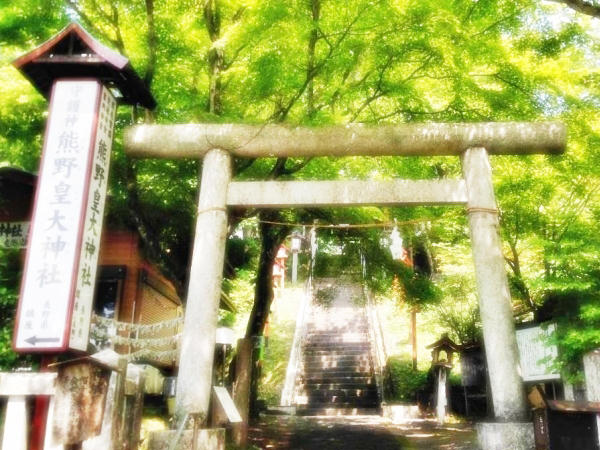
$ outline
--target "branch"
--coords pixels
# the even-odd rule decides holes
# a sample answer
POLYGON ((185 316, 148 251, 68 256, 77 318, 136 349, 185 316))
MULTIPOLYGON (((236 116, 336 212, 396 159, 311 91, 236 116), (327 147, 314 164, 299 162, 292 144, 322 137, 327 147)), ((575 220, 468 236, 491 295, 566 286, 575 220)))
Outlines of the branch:
POLYGON ((268 176, 268 179, 274 179, 278 177, 282 174, 284 173, 285 165, 287 161, 287 157, 278 157, 277 160, 268 176))
POLYGON ((244 43, 236 49, 231 57, 227 62, 223 62, 223 71, 225 71, 229 69, 236 61, 241 53, 248 45, 248 43, 244 43))
POLYGON ((307 157, 302 161, 298 163, 297 163, 291 167, 285 167, 285 164, 284 166, 281 173, 283 175, 290 175, 297 172, 306 166, 312 159, 312 157, 307 157))
POLYGON ((573 209, 567 218, 558 228, 562 228, 555 237, 555 242, 556 244, 560 243, 563 238, 571 225, 575 222, 576 219, 580 217, 580 214, 594 196, 600 189, 600 182, 592 185, 589 189, 587 193, 579 203, 580 204, 575 204, 573 209))
POLYGON ((114 29, 116 37, 117 47, 121 53, 125 54, 125 47, 120 28, 119 21, 119 15, 117 6, 111 3, 112 17, 111 23, 114 29))
POLYGON ((112 21, 112 16, 108 13, 100 6, 98 4, 96 0, 92 0, 91 3, 94 9, 105 21, 110 22, 112 21))
MULTIPOLYGON (((84 24, 87 29, 97 36, 101 36, 113 46, 118 48, 123 54, 123 50, 120 46, 121 44, 116 40, 110 37, 96 26, 94 21, 79 7, 76 0, 65 0, 66 5, 72 9, 79 17, 84 24)), ((105 15, 104 11, 100 15, 105 15)))
POLYGON ((145 0, 146 10, 147 32, 147 40, 149 52, 149 57, 144 80, 148 88, 150 88, 154 77, 156 66, 157 40, 158 42, 154 21, 154 0, 145 0))
POLYGON ((256 160, 255 158, 235 158, 234 163, 234 171, 235 175, 238 175, 246 170, 253 165, 256 160))
MULTIPOLYGON (((472 35, 471 37, 476 37, 482 34, 484 34, 490 31, 494 28, 506 21, 511 19, 521 13, 524 9, 525 8, 520 8, 513 13, 501 18, 493 23, 482 30, 472 35)), ((553 1, 561 1, 559 0, 550 0, 553 1)))
MULTIPOLYGON (((337 40, 332 44, 328 42, 329 48, 326 56, 322 58, 319 62, 312 67, 312 70, 307 69, 306 78, 303 83, 297 91, 291 98, 284 107, 278 110, 271 116, 270 120, 281 122, 283 122, 296 102, 300 99, 312 81, 321 71, 327 62, 346 38, 354 26, 358 21, 365 11, 367 11, 371 5, 369 4, 360 10, 353 19, 341 32, 341 34, 337 40)), ((318 32, 318 37, 322 36, 322 32, 318 32)))
POLYGON ((504 78, 498 73, 497 73, 493 75, 493 78, 495 78, 504 83, 525 94, 529 95, 531 93, 526 90, 526 89, 511 81, 504 78))
POLYGON ((584 0, 548 0, 557 3, 562 4, 580 13, 593 17, 600 18, 600 5, 593 2, 588 1, 584 0))

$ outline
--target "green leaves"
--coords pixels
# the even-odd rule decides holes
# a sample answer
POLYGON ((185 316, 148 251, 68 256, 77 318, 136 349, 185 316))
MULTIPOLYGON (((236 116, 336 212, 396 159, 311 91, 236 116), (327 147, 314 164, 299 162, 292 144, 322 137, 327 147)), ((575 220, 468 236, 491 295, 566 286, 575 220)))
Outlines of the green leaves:
MULTIPOLYGON (((76 2, 25 0, 0 6, 0 160, 35 172, 41 148, 47 103, 8 63, 54 34, 71 19, 78 19, 101 41, 125 53, 143 78, 155 63, 152 89, 160 106, 150 119, 159 123, 224 122, 311 124, 315 125, 354 122, 380 124, 418 121, 564 120, 569 128, 567 155, 552 157, 493 157, 496 195, 502 215, 501 231, 515 302, 535 314, 553 293, 597 292, 596 274, 600 244, 597 231, 600 217, 600 131, 597 110, 600 105, 599 59, 596 24, 578 14, 568 14, 558 5, 529 0, 359 0, 347 3, 337 0, 214 0, 219 26, 207 16, 203 5, 193 1, 155 0, 153 13, 143 1, 80 0, 76 2), (150 38, 150 18, 156 30, 155 46, 150 38), (215 91, 221 108, 214 108, 215 91)), ((198 163, 193 161, 132 161, 123 154, 121 129, 143 119, 143 112, 119 108, 110 190, 109 224, 130 227, 141 221, 156 241, 154 257, 184 281, 196 205, 198 163)), ((361 209, 283 212, 281 218, 311 222, 315 217, 332 222, 351 223, 431 218, 427 234, 439 256, 452 262, 440 264, 439 290, 426 278, 396 265, 381 250, 380 234, 368 232, 343 235, 360 241, 373 263, 369 269, 372 282, 379 290, 389 289, 393 274, 401 274, 408 297, 414 300, 457 299, 460 292, 473 295, 456 274, 472 271, 468 262, 453 259, 452 250, 469 244, 464 215, 460 209, 426 208, 361 209)), ((367 179, 460 177, 459 158, 353 158, 315 158, 287 179, 367 179)), ((577 325, 596 323, 595 295, 565 325, 566 360, 570 361, 595 342, 594 333, 578 335, 577 325)), ((276 160, 264 159, 253 162, 236 176, 240 179, 263 179, 271 174, 276 160)), ((286 168, 303 162, 289 160, 286 168)), ((411 237, 415 230, 408 228, 404 234, 411 237)), ((234 255, 247 262, 242 251, 234 255)))

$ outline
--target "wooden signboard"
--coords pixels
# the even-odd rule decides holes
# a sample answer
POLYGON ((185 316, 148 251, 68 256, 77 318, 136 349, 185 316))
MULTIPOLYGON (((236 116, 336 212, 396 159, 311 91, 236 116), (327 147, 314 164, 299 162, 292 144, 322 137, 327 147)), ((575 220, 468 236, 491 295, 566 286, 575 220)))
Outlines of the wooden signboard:
POLYGON ((26 247, 26 244, 29 227, 29 222, 20 221, 16 222, 0 222, 0 248, 22 248, 26 247))
POLYGON ((60 366, 56 383, 53 415, 52 434, 53 444, 76 444, 100 434, 104 413, 110 375, 112 371, 92 362, 84 361, 60 366))
POLYGON ((556 345, 550 345, 546 343, 547 338, 555 331, 555 324, 550 324, 546 326, 545 327, 537 324, 525 327, 516 330, 516 334, 523 380, 527 382, 532 381, 548 381, 560 379, 560 374, 549 368, 558 355, 558 351, 556 345))
POLYGON ((48 121, 32 220, 13 342, 14 350, 21 352, 59 352, 69 349, 83 351, 87 349, 95 279, 109 167, 116 102, 109 90, 98 81, 85 79, 56 81, 51 98, 48 121))

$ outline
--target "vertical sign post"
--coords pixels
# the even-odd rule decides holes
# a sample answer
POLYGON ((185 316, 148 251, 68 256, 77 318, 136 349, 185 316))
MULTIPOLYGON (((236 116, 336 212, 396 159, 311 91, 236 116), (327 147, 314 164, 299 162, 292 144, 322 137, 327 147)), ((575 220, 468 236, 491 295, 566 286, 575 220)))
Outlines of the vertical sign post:
POLYGON ((108 89, 96 80, 66 80, 55 82, 52 94, 35 204, 14 337, 15 350, 29 352, 77 350, 85 351, 87 347, 99 246, 108 175, 116 101, 108 89))
POLYGON ((49 112, 31 224, 29 234, 26 259, 12 345, 16 351, 52 353, 87 350, 109 169, 117 100, 112 94, 117 93, 120 102, 154 108, 156 104, 143 82, 132 69, 127 59, 98 42, 77 24, 71 24, 51 39, 13 63, 43 95, 50 98, 49 112))

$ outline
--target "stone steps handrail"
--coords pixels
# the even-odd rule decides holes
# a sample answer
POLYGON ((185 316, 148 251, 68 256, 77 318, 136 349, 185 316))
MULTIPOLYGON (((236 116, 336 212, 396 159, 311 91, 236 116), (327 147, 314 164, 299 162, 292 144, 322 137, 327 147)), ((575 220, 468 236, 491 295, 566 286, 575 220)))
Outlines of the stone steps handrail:
POLYGON ((306 317, 311 304, 312 294, 312 276, 309 276, 305 286, 305 290, 297 317, 293 341, 288 364, 284 386, 282 390, 281 398, 280 402, 281 406, 290 406, 294 403, 296 387, 296 383, 300 369, 303 344, 306 334, 306 317))
POLYGON ((374 366, 375 380, 379 398, 381 404, 385 403, 383 383, 384 370, 387 362, 387 355, 383 333, 376 306, 371 298, 369 290, 367 286, 363 284, 363 289, 366 300, 366 310, 369 323, 369 332, 373 346, 371 350, 374 366))

